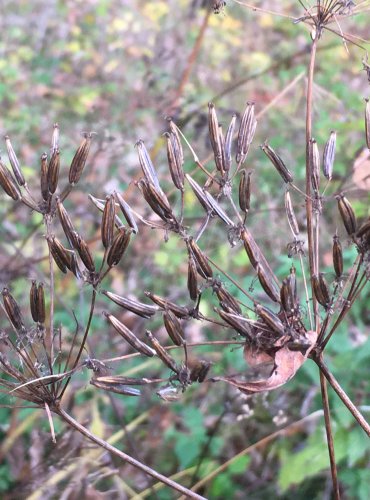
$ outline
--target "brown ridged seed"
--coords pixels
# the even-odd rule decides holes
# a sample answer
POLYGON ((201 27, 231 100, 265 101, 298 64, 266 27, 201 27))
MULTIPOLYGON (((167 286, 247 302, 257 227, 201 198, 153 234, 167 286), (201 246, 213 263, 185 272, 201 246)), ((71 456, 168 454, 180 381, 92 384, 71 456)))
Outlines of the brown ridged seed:
POLYGON ((108 266, 112 267, 118 264, 122 258, 129 244, 131 236, 131 230, 128 230, 124 227, 118 229, 118 231, 115 236, 112 244, 108 252, 107 259, 108 266))
POLYGON ((188 263, 188 267, 187 286, 189 293, 191 299, 195 301, 198 297, 198 290, 197 269, 195 261, 192 255, 189 252, 188 263))
POLYGON ((251 186, 251 178, 252 172, 248 172, 248 173, 244 170, 242 170, 239 185, 239 205, 241 210, 246 214, 247 214, 250 208, 251 186))
POLYGON ((232 144, 236 122, 236 115, 234 114, 232 118, 226 133, 225 139, 224 150, 224 166, 226 173, 227 171, 228 173, 231 168, 232 162, 232 144))
POLYGON ((21 195, 17 184, 11 173, 6 166, 2 162, 0 158, 0 184, 6 194, 16 201, 20 199, 21 195))
POLYGON ((181 191, 184 191, 184 172, 182 166, 181 160, 181 156, 177 148, 177 141, 175 135, 172 133, 165 133, 166 140, 167 146, 167 157, 170 174, 175 187, 181 191))
POLYGON ((164 325, 169 336, 175 345, 180 346, 184 344, 184 334, 179 320, 174 313, 170 310, 166 310, 163 315, 164 325))
POLYGON ((211 267, 205 255, 192 237, 187 240, 188 251, 193 255, 198 272, 203 278, 207 279, 213 277, 213 272, 211 267))
POLYGON ((38 313, 39 323, 44 323, 46 318, 45 301, 45 297, 43 283, 39 283, 37 293, 37 309, 38 313))
MULTIPOLYGON (((75 234, 76 242, 77 242, 76 249, 81 259, 87 270, 91 272, 95 272, 95 267, 92 255, 86 242, 78 233, 75 234)), ((113 244, 112 247, 110 248, 113 248, 113 244)))
POLYGON ((248 102, 242 118, 239 130, 237 142, 237 151, 236 160, 238 164, 244 163, 254 136, 257 124, 257 121, 254 114, 254 102, 248 102))
POLYGON ((150 318, 160 309, 156 306, 146 304, 130 299, 123 297, 108 291, 102 290, 102 293, 106 296, 116 304, 125 309, 144 318, 150 318))
POLYGON ((136 234, 140 231, 139 230, 133 215, 132 212, 131 208, 129 205, 118 192, 115 192, 116 199, 123 214, 128 224, 131 228, 133 233, 136 234))
POLYGON ((189 174, 185 174, 185 176, 189 183, 196 197, 204 209, 207 213, 211 213, 212 211, 212 207, 207 199, 203 190, 200 186, 189 174))
POLYGON ((231 220, 215 199, 208 191, 205 190, 203 191, 208 203, 211 207, 213 212, 227 225, 233 227, 234 225, 233 221, 231 220))
POLYGON ((48 188, 49 192, 53 194, 57 188, 59 178, 60 162, 60 153, 59 149, 55 149, 52 154, 49 163, 47 172, 48 188))
POLYGON ((141 178, 137 183, 138 187, 142 193, 144 198, 155 213, 164 221, 173 220, 174 217, 170 206, 166 197, 160 193, 152 183, 147 181, 145 178, 141 178))
POLYGON ((47 200, 49 195, 48 184, 48 158, 46 153, 45 153, 41 156, 40 169, 40 184, 42 197, 45 201, 47 200))
POLYGON ((77 184, 81 176, 86 163, 87 158, 90 150, 92 134, 90 133, 84 133, 84 137, 73 158, 70 166, 69 173, 69 184, 73 185, 77 184))
POLYGON ((323 174, 328 180, 332 180, 333 167, 335 158, 336 140, 336 132, 332 130, 330 136, 324 148, 323 157, 323 174))
POLYGON ((113 241, 114 232, 115 224, 115 199, 113 195, 111 195, 106 197, 106 201, 104 209, 102 218, 101 231, 101 236, 103 245, 106 249, 110 247, 113 241))
POLYGON ((215 164, 217 169, 221 174, 222 177, 224 175, 223 156, 223 150, 219 128, 219 125, 216 112, 215 107, 213 103, 208 104, 209 111, 208 115, 209 135, 212 148, 214 155, 215 164))
POLYGON ((332 248, 333 260, 334 270, 337 277, 338 278, 342 277, 343 271, 343 259, 342 248, 338 235, 335 234, 333 237, 333 250, 332 248))
POLYGON ((286 166, 280 156, 269 146, 267 142, 260 146, 262 150, 270 160, 284 181, 284 182, 289 183, 293 182, 293 177, 291 172, 286 166))
POLYGON ((172 358, 159 342, 152 334, 150 331, 146 331, 146 334, 159 358, 161 359, 166 366, 176 373, 178 373, 179 369, 174 358, 172 358))
POLYGON ((77 248, 77 244, 78 244, 76 236, 78 234, 75 229, 73 225, 72 221, 68 213, 64 207, 61 201, 57 197, 57 210, 60 221, 64 232, 67 239, 72 248, 77 248))
POLYGON ((184 157, 183 150, 179 133, 176 125, 170 116, 168 119, 169 127, 171 134, 173 134, 175 141, 176 151, 177 151, 180 158, 180 162, 182 166, 184 163, 184 157))
POLYGON ((52 138, 51 143, 51 151, 52 153, 57 149, 59 148, 59 127, 58 123, 54 123, 53 128, 52 138))
POLYGON ((326 309, 328 309, 330 302, 330 298, 329 289, 325 279, 322 273, 319 273, 319 276, 315 275, 312 275, 312 288, 315 296, 318 302, 326 309))
POLYGON ((131 396, 140 396, 141 392, 139 389, 127 386, 123 384, 112 381, 106 382, 108 381, 102 381, 98 379, 91 379, 90 384, 100 389, 119 394, 131 396))
POLYGON ((20 308, 18 304, 7 288, 5 287, 2 292, 4 307, 9 319, 14 327, 18 331, 24 329, 24 325, 22 316, 20 308))
POLYGON ((35 323, 39 321, 38 306, 38 288, 35 280, 32 280, 32 282, 30 292, 30 308, 32 317, 35 323))
POLYGON ((55 262, 59 268, 63 273, 67 273, 67 271, 71 266, 71 252, 65 248, 59 240, 55 236, 51 235, 51 236, 47 238, 47 241, 50 251, 55 262))
POLYGON ((311 176, 311 184, 313 189, 315 193, 319 193, 320 183, 320 155, 318 147, 316 140, 313 137, 309 142, 309 156, 311 176))
POLYGON ((154 185, 159 192, 163 193, 160 187, 157 175, 155 169, 148 152, 143 141, 139 140, 135 145, 137 149, 139 158, 139 162, 144 175, 146 181, 154 185))
POLYGON ((257 265, 259 261, 260 253, 260 251, 258 247, 251 234, 247 233, 244 229, 241 234, 241 238, 244 244, 244 246, 252 267, 256 269, 257 265))
POLYGON ((366 144, 368 149, 370 150, 370 103, 369 99, 365 99, 366 103, 365 110, 365 130, 366 144))
MULTIPOLYGON (((90 194, 88 194, 88 197, 89 199, 99 211, 103 213, 104 211, 105 206, 105 202, 102 201, 96 198, 90 194)), ((114 218, 114 222, 116 227, 119 228, 123 227, 124 225, 122 221, 120 219, 117 214, 116 214, 114 218)))
POLYGON ((228 312, 221 309, 216 309, 216 311, 223 320, 242 336, 251 339, 252 337, 252 331, 250 327, 247 322, 240 319, 232 312, 228 312))
POLYGON ((146 291, 147 292, 144 292, 146 296, 161 308, 165 310, 170 310, 179 318, 185 318, 189 316, 189 310, 185 307, 179 306, 176 304, 168 300, 161 297, 150 292, 146 291))
POLYGON ((259 282, 260 282, 261 286, 268 296, 275 302, 280 302, 280 297, 279 292, 276 288, 263 267, 263 266, 258 263, 257 266, 257 274, 259 282))
POLYGON ((15 177, 17 181, 20 186, 24 186, 26 183, 24 176, 21 170, 20 164, 11 143, 10 139, 8 135, 6 135, 5 138, 6 145, 9 161, 13 171, 15 177))
POLYGON ((231 309, 237 313, 237 314, 241 314, 242 313, 241 308, 239 304, 235 298, 221 285, 216 285, 215 288, 215 292, 219 300, 221 307, 225 306, 231 309))
POLYGON ((294 304, 290 291, 290 287, 289 287, 287 279, 284 279, 280 290, 280 300, 282 307, 287 313, 291 313, 294 309, 294 304))
POLYGON ((299 228, 297 220, 294 211, 293 207, 289 190, 286 190, 285 195, 285 207, 288 223, 292 232, 295 237, 298 237, 299 233, 299 228))
POLYGON ((336 197, 338 204, 338 208, 344 225, 347 232, 349 236, 353 235, 356 231, 357 227, 357 223, 355 214, 351 205, 347 198, 343 195, 339 195, 336 197))
POLYGON ((279 335, 284 335, 285 331, 285 328, 278 316, 269 309, 259 304, 256 304, 255 309, 257 314, 264 322, 272 330, 279 335))
POLYGON ((155 352, 150 347, 140 340, 139 340, 137 336, 120 321, 112 315, 107 313, 104 313, 108 321, 121 336, 135 349, 142 354, 146 355, 146 356, 150 357, 154 356, 155 352))

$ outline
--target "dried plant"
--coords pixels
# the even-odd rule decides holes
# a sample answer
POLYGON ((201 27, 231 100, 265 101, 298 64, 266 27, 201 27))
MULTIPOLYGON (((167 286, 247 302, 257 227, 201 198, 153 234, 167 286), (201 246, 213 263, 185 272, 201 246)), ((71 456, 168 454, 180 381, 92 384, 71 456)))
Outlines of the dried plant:
MULTIPOLYGON (((295 171, 266 141, 260 148, 281 177, 286 217, 292 236, 286 252, 293 262, 288 276, 277 276, 270 261, 248 227, 254 184, 259 176, 244 168, 257 126, 256 103, 248 102, 239 124, 235 114, 225 132, 219 122, 215 105, 210 102, 208 115, 209 137, 214 159, 212 172, 198 157, 182 132, 171 118, 164 136, 172 191, 166 194, 144 143, 141 139, 136 145, 142 175, 135 183, 150 210, 150 216, 141 216, 127 202, 123 193, 114 192, 103 200, 89 195, 90 202, 101 212, 100 238, 104 254, 99 266, 87 240, 78 231, 63 203, 80 180, 87 162, 93 134, 86 133, 71 162, 67 185, 60 187, 61 156, 58 124, 54 125, 49 158, 45 152, 40 161, 40 191, 37 195, 29 189, 9 136, 5 140, 11 170, 0 161, 0 184, 5 194, 42 215, 49 258, 49 288, 33 279, 30 289, 30 318, 26 317, 8 288, 2 289, 3 309, 10 327, 1 331, 0 365, 2 369, 1 390, 46 410, 53 436, 53 413, 90 440, 150 475, 191 498, 204 498, 158 473, 96 436, 72 418, 63 406, 63 397, 72 377, 84 368, 92 370, 91 384, 98 389, 127 396, 140 396, 142 386, 155 385, 158 396, 166 401, 177 401, 190 385, 206 381, 225 382, 248 394, 273 390, 288 382, 309 358, 320 368, 320 382, 335 499, 340 497, 327 391, 327 381, 369 437, 370 426, 327 367, 323 354, 329 341, 335 341, 335 334, 370 279, 370 220, 358 221, 350 201, 332 180, 335 169, 336 131, 328 131, 328 140, 322 151, 313 136, 312 93, 317 46, 324 30, 334 31, 349 42, 351 38, 331 28, 329 24, 356 10, 355 2, 323 1, 304 8, 304 14, 297 21, 310 25, 312 42, 308 72, 306 120, 306 182, 304 192, 295 182, 295 171), (187 251, 187 304, 179 304, 175 299, 156 295, 156 290, 146 291, 147 302, 124 297, 103 288, 102 281, 121 261, 133 237, 139 238, 145 226, 163 232, 165 241, 174 236, 187 251), (137 378, 108 374, 105 360, 93 359, 81 360, 91 328, 98 293, 104 295, 112 304, 112 309, 122 308, 146 320, 159 316, 173 345, 164 346, 149 329, 139 336, 113 313, 104 312, 107 322, 138 355, 159 358, 172 374, 166 378, 148 376, 137 378), (226 335, 225 340, 209 342, 224 349, 234 344, 242 346, 244 359, 249 367, 270 365, 270 376, 256 380, 248 380, 248 373, 211 377, 211 361, 195 356, 197 344, 186 342, 187 323, 196 321, 221 327, 226 335), (72 343, 64 344, 62 328, 55 325, 54 316, 55 300, 54 281, 58 271, 55 266, 63 273, 69 273, 92 289, 89 317, 80 340, 78 324, 72 343), (214 220, 223 225, 225 238, 231 246, 240 245, 245 248, 245 260, 265 294, 244 289, 202 250, 202 237, 214 220), (322 271, 321 224, 326 204, 337 199, 338 213, 344 230, 339 231, 356 249, 357 256, 349 270, 344 267, 341 241, 337 231, 330 242, 335 280, 330 285, 322 271), (185 194, 190 189, 199 203, 200 223, 187 224, 185 194), (291 193, 297 193, 305 202, 307 220, 298 222, 291 193), (184 145, 191 151, 196 168, 193 172, 184 172, 184 145), (204 302, 218 303, 210 317, 202 312, 204 302), (243 303, 228 290, 228 280, 244 295, 243 303), (169 352, 173 349, 184 353, 179 363, 169 352), (55 236, 55 227, 60 226, 64 234, 64 242, 55 236), (323 176, 327 181, 323 190, 321 183, 323 176)), ((370 106, 366 99, 364 142, 370 150, 370 106)), ((215 12, 222 10, 226 2, 212 2, 215 12)), ((128 359, 131 354, 114 359, 128 359)))

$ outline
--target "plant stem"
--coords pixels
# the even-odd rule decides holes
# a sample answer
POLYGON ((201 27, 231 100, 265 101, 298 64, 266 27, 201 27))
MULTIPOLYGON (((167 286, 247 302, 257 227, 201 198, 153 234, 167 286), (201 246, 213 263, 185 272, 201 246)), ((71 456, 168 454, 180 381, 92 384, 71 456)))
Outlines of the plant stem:
POLYGON ((337 472, 335 456, 333 435, 331 426, 329 402, 327 388, 327 382, 321 370, 320 371, 320 381, 322 400, 324 412, 325 425, 327 441, 330 463, 332 480, 335 500, 340 500, 340 493, 337 472))
POLYGON ((102 448, 126 461, 127 462, 156 479, 190 498, 201 500, 205 500, 203 497, 193 492, 147 466, 121 451, 104 440, 94 435, 90 431, 75 420, 61 408, 56 407, 53 411, 57 414, 69 425, 77 431, 102 448))
POLYGON ((365 432, 370 438, 370 426, 361 413, 353 403, 342 388, 338 382, 328 369, 325 364, 321 356, 314 356, 313 358, 320 370, 339 397, 365 432))

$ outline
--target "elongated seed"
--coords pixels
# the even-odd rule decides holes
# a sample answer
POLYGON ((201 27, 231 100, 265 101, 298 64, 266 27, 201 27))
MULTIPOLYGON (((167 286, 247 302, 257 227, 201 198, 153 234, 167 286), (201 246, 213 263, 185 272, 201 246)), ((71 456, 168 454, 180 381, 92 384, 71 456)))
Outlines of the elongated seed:
POLYGON ((19 188, 16 182, 11 173, 6 166, 2 162, 0 158, 0 184, 6 194, 16 201, 20 199, 21 195, 19 188))
POLYGON ((246 158, 250 148, 255 132, 257 124, 257 121, 254 114, 254 102, 248 102, 245 110, 240 124, 237 142, 237 151, 236 160, 238 164, 243 164, 246 158))
POLYGON ((209 204, 212 208, 213 212, 227 225, 231 227, 235 227, 233 222, 228 216, 219 204, 215 199, 209 192, 204 190, 204 194, 209 204))
POLYGON ((14 327, 17 331, 24 330, 24 324, 20 308, 18 304, 6 286, 2 291, 4 307, 9 319, 14 327))
POLYGON ((314 192, 317 193, 319 192, 320 184, 320 155, 318 147, 316 140, 312 138, 309 142, 309 158, 310 162, 311 180, 311 184, 314 192))
POLYGON ((39 323, 44 323, 46 318, 45 302, 45 298, 44 289, 43 283, 39 283, 37 291, 37 313, 39 320, 38 318, 39 323))
POLYGON ((107 391, 129 396, 140 396, 141 392, 139 389, 127 386, 121 383, 107 382, 100 381, 99 379, 93 379, 89 382, 96 387, 107 391))
POLYGON ((153 348, 157 354, 158 356, 163 362, 166 366, 176 373, 178 373, 179 369, 174 359, 168 353, 159 342, 152 334, 150 331, 146 331, 146 334, 151 343, 153 348))
POLYGON ((37 285, 35 280, 32 280, 32 282, 30 292, 30 308, 32 317, 35 322, 39 322, 38 307, 38 290, 37 285))
POLYGON ((139 158, 139 162, 144 175, 145 179, 152 184, 162 193, 154 166, 151 160, 148 152, 143 141, 139 140, 135 145, 137 149, 139 158))
POLYGON ((113 241, 115 222, 115 199, 113 194, 106 197, 106 201, 104 209, 102 218, 101 231, 101 236, 103 245, 106 249, 110 247, 113 241))
POLYGON ((117 384, 138 385, 145 385, 158 382, 158 379, 153 379, 142 377, 144 378, 127 377, 118 375, 120 376, 102 376, 94 377, 93 380, 104 383, 111 384, 117 384))
POLYGON ((257 273, 258 279, 263 289, 266 293, 274 302, 278 302, 280 301, 280 297, 279 292, 270 278, 268 274, 260 263, 258 263, 257 266, 257 273))
POLYGON ((189 310, 185 307, 179 306, 176 304, 168 300, 161 297, 150 292, 146 291, 144 294, 160 307, 165 310, 170 310, 179 318, 185 318, 189 316, 189 310))
POLYGON ((5 138, 6 145, 8 157, 15 177, 17 181, 20 186, 24 186, 26 183, 24 176, 21 170, 21 168, 19 162, 8 135, 6 135, 5 138))
POLYGON ((189 252, 188 263, 188 269, 187 286, 189 293, 191 299, 195 301, 198 297, 198 293, 197 273, 197 269, 194 257, 189 252))
POLYGON ((183 192, 184 189, 184 172, 182 166, 182 161, 180 152, 177 149, 177 141, 176 136, 172 133, 165 133, 166 140, 167 144, 167 157, 170 174, 173 182, 176 188, 183 192))
POLYGON ((175 314, 170 310, 165 310, 163 316, 164 325, 169 336, 176 346, 180 346, 184 344, 184 334, 179 320, 175 314))
POLYGON ((323 156, 323 171, 324 175, 328 180, 332 180, 333 167, 335 158, 336 140, 336 132, 332 130, 330 136, 325 146, 323 156))
POLYGON ((370 103, 369 99, 365 99, 366 103, 365 110, 365 130, 366 144, 368 149, 370 150, 370 103))
POLYGON ((40 184, 42 197, 45 201, 47 200, 49 195, 48 184, 48 162, 47 158, 48 158, 46 153, 42 153, 44 154, 41 156, 40 171, 40 184))
POLYGON ((180 162, 182 166, 184 163, 184 159, 183 150, 179 133, 176 125, 170 116, 167 120, 168 120, 169 126, 170 131, 173 135, 175 139, 176 151, 180 158, 180 162))
POLYGON ((81 259, 87 270, 91 272, 95 272, 95 266, 92 255, 86 242, 80 235, 76 233, 75 235, 76 241, 76 249, 81 259))
POLYGON ((215 107, 213 103, 208 103, 209 110, 208 119, 209 131, 209 135, 214 155, 215 163, 217 169, 223 177, 224 174, 223 157, 223 150, 221 141, 221 137, 219 131, 219 125, 216 112, 215 107))
POLYGON ((291 172, 286 166, 281 158, 274 150, 274 149, 269 146, 266 141, 261 147, 262 150, 270 160, 278 172, 286 183, 290 183, 293 182, 293 177, 291 172))
POLYGON ((254 239, 250 233, 244 230, 243 230, 241 234, 241 238, 244 244, 244 246, 252 267, 256 269, 258 263, 260 259, 260 251, 254 239))
POLYGON ((194 257, 198 273, 205 279, 212 278, 213 276, 213 272, 211 267, 205 255, 192 237, 190 237, 187 242, 188 249, 194 257))
POLYGON ((131 228, 133 233, 136 234, 140 231, 139 230, 133 215, 132 212, 131 208, 129 205, 118 192, 114 192, 116 199, 123 214, 128 224, 131 228))
POLYGON ((234 133, 236 122, 236 115, 234 114, 232 118, 226 133, 225 139, 224 150, 224 168, 226 172, 229 172, 231 168, 232 162, 232 144, 234 133))
POLYGON ((247 214, 250 208, 251 186, 251 178, 252 172, 248 172, 248 173, 244 170, 241 171, 241 176, 239 184, 239 205, 241 210, 246 214, 247 214))
POLYGON ((207 213, 211 213, 212 211, 212 207, 209 202, 209 201, 206 196, 203 189, 201 187, 189 174, 185 174, 185 176, 189 183, 195 195, 202 206, 207 213))
POLYGON ((59 198, 57 198, 57 203, 56 203, 58 215, 64 232, 67 239, 71 247, 76 248, 78 243, 76 237, 77 233, 70 217, 59 198))
POLYGON ((55 149, 53 152, 49 162, 47 173, 48 187, 49 192, 53 194, 57 188, 59 178, 60 162, 60 153, 59 149, 55 149))
POLYGON ((52 235, 47 238, 47 242, 52 255, 55 262, 59 268, 64 274, 68 271, 66 270, 71 268, 71 252, 63 246, 61 242, 53 235, 52 235))
POLYGON ((276 333, 280 335, 284 335, 285 331, 284 325, 281 321, 278 316, 269 309, 259 304, 258 303, 255 307, 256 312, 261 318, 270 328, 272 330, 276 333))
POLYGON ((153 357, 156 352, 147 345, 143 342, 128 328, 120 321, 112 315, 107 313, 104 313, 108 321, 121 336, 135 349, 139 352, 149 357, 153 357))
POLYGON ((297 220, 294 211, 293 207, 289 190, 286 190, 285 195, 285 207, 287 218, 289 225, 290 228, 292 232, 295 237, 298 237, 299 233, 299 228, 297 220))
POLYGON ((349 236, 353 235, 356 231, 357 227, 357 223, 355 214, 351 205, 347 198, 342 194, 336 197, 338 203, 338 207, 344 226, 349 236))
POLYGON ((147 304, 145 304, 135 300, 126 298, 113 293, 108 291, 102 290, 102 293, 115 303, 120 306, 128 310, 133 313, 138 315, 144 318, 151 318, 159 309, 159 307, 147 304))
MULTIPOLYGON (((90 194, 88 194, 88 197, 90 200, 99 211, 103 213, 104 212, 105 204, 104 202, 96 198, 90 194)), ((116 227, 119 228, 124 227, 124 225, 120 218, 119 218, 117 214, 116 214, 114 218, 114 222, 116 227)))
POLYGON ((221 308, 225 305, 229 308, 236 312, 237 314, 241 314, 242 313, 241 308, 238 302, 237 301, 222 285, 216 285, 215 288, 215 292, 220 302, 221 308))
POLYGON ((88 155, 90 150, 92 135, 92 133, 84 133, 83 136, 84 137, 73 158, 70 166, 69 173, 69 184, 73 185, 77 184, 81 176, 87 160, 88 155))
POLYGON ((330 302, 330 298, 329 289, 325 279, 322 273, 319 273, 319 276, 315 275, 312 275, 312 286, 314 294, 318 302, 326 309, 328 309, 330 302))
POLYGON ((107 258, 107 262, 110 267, 114 266, 118 264, 122 258, 129 244, 131 236, 131 230, 128 230, 124 227, 118 229, 118 231, 115 236, 112 244, 108 252, 107 258))
POLYGON ((173 220, 174 216, 171 208, 168 201, 163 192, 159 192, 156 188, 152 183, 147 181, 145 178, 141 178, 137 183, 137 185, 142 193, 144 198, 155 213, 164 221, 173 220))
POLYGON ((339 238, 337 234, 336 233, 333 237, 333 247, 332 251, 333 257, 333 263, 336 276, 339 278, 342 276, 343 272, 343 260, 342 247, 339 238))
POLYGON ((236 331, 241 335, 249 339, 253 338, 252 337, 252 330, 246 321, 238 318, 239 315, 235 314, 235 312, 228 312, 222 309, 217 309, 216 307, 216 311, 222 319, 236 331))

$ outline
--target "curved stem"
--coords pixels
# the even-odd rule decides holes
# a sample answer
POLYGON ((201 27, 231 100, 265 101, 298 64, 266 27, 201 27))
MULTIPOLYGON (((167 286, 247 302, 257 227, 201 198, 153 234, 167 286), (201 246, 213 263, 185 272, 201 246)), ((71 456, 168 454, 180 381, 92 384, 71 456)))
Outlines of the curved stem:
POLYGON ((192 498, 200 500, 205 500, 203 497, 193 492, 147 466, 121 451, 104 440, 94 435, 90 431, 75 420, 61 408, 54 408, 54 412, 60 416, 65 422, 77 431, 102 448, 115 455, 156 479, 170 487, 187 496, 187 498, 192 498))

